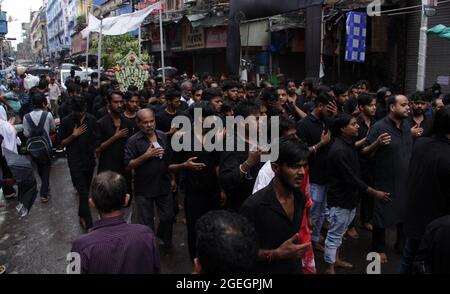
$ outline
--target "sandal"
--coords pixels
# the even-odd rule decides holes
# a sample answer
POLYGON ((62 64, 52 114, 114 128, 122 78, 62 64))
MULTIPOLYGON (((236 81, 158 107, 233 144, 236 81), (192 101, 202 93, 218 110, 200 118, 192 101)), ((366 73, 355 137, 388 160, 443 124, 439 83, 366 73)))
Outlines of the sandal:
POLYGON ((4 274, 6 271, 6 266, 2 265, 0 265, 0 274, 4 274))
POLYGON ((50 199, 50 197, 48 196, 46 197, 41 197, 41 203, 47 203, 50 199))

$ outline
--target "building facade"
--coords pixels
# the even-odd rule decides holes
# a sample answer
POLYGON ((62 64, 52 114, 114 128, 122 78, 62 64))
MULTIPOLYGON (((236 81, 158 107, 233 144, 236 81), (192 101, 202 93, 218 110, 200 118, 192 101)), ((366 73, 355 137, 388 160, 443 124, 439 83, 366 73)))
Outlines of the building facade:
POLYGON ((54 62, 61 61, 67 56, 71 46, 71 42, 68 24, 69 24, 68 7, 69 9, 69 0, 49 0, 47 3, 46 13, 47 19, 48 49, 50 57, 54 62))
POLYGON ((32 13, 31 26, 31 36, 30 34, 31 42, 31 48, 33 55, 33 60, 40 63, 44 63, 48 58, 48 50, 47 46, 48 42, 47 33, 46 8, 45 4, 36 12, 32 13))

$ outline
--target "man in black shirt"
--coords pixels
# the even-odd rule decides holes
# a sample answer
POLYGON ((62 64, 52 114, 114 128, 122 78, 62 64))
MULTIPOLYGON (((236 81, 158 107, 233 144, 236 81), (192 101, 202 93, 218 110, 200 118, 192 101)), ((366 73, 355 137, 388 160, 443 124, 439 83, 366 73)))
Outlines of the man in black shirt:
POLYGON ((415 143, 410 165, 408 177, 408 196, 405 226, 405 232, 407 238, 400 267, 400 273, 411 273, 413 261, 421 241, 423 239, 426 226, 435 219, 446 215, 450 215, 450 112, 450 105, 438 110, 435 116, 433 131, 436 134, 432 137, 419 138, 415 143))
POLYGON ((352 268, 351 264, 338 259, 337 255, 337 251, 342 242, 342 239, 349 225, 355 217, 356 207, 359 201, 359 193, 364 191, 376 198, 383 201, 389 201, 388 193, 377 191, 367 185, 361 178, 358 154, 355 147, 355 140, 358 135, 358 131, 359 127, 355 118, 347 114, 340 114, 335 118, 333 128, 333 134, 336 138, 330 149, 328 157, 329 175, 329 181, 327 193, 327 202, 329 210, 329 215, 330 227, 328 231, 325 243, 325 251, 324 258, 327 265, 326 273, 335 274, 334 267, 339 266, 347 268, 352 268))
POLYGON ((88 229, 92 227, 92 217, 90 212, 88 199, 90 187, 92 181, 95 165, 95 159, 96 139, 95 132, 96 118, 87 113, 87 104, 84 97, 77 96, 72 99, 71 107, 73 112, 68 116, 62 120, 61 124, 58 131, 58 135, 62 146, 67 148, 68 162, 72 181, 80 197, 79 210, 80 223, 84 229, 88 229))
POLYGON ((238 97, 238 86, 239 86, 237 82, 230 80, 226 80, 223 84, 222 89, 224 93, 224 103, 225 101, 231 104, 233 110, 239 102, 238 97))
MULTIPOLYGON (((251 145, 256 143, 251 141, 247 133, 244 139, 242 134, 238 134, 236 130, 234 134, 227 134, 230 136, 234 136, 234 140, 236 151, 228 151, 222 152, 220 161, 219 178, 221 185, 224 189, 227 196, 228 206, 232 211, 238 211, 243 203, 252 193, 255 182, 260 169, 264 165, 261 161, 262 150, 259 148, 256 150, 251 150, 251 145), (244 151, 237 151, 236 147, 238 140, 244 141, 245 147, 244 151)), ((235 116, 241 116, 245 119, 250 117, 252 122, 256 124, 256 120, 260 114, 260 108, 256 103, 249 101, 244 101, 239 104, 235 111, 235 116)))
POLYGON ((137 126, 137 112, 139 109, 139 105, 140 95, 136 92, 131 92, 127 91, 124 96, 125 102, 125 109, 123 115, 123 117, 133 125, 133 129, 138 127, 137 126))
POLYGON ((156 232, 158 237, 163 241, 166 248, 170 248, 172 244, 173 214, 173 206, 171 194, 171 186, 175 185, 168 168, 171 161, 171 149, 166 134, 156 130, 156 124, 155 115, 153 111, 149 109, 141 109, 137 115, 140 131, 130 138, 126 144, 124 160, 128 171, 134 170, 134 190, 138 222, 148 226, 155 232, 154 215, 154 206, 156 203, 160 223, 156 232))
POLYGON ((387 100, 388 116, 375 123, 369 132, 363 154, 372 154, 373 158, 372 172, 374 188, 390 193, 392 201, 388 203, 383 203, 377 200, 374 205, 373 228, 373 250, 381 254, 381 262, 386 264, 387 258, 385 251, 385 229, 397 224, 397 235, 396 250, 400 247, 402 231, 401 224, 404 222, 407 180, 407 176, 412 149, 413 139, 409 124, 404 121, 408 118, 409 106, 409 102, 407 97, 402 95, 390 96, 387 100))
POLYGON ((122 92, 113 92, 108 95, 108 103, 109 113, 101 119, 97 121, 96 129, 97 143, 97 148, 96 152, 99 156, 98 173, 109 170, 125 176, 124 155, 124 150, 127 140, 132 133, 133 125, 122 116, 124 101, 122 92))
POLYGON ((301 225, 306 201, 304 196, 300 191, 300 187, 304 179, 307 164, 308 148, 299 139, 290 137, 281 140, 279 147, 279 158, 271 165, 276 176, 270 184, 247 199, 242 206, 240 213, 247 218, 254 226, 257 233, 259 245, 258 264, 257 271, 262 273, 270 274, 301 273, 302 267, 301 258, 305 251, 311 244, 298 244, 298 235, 301 225))
POLYGON ((418 91, 418 92, 413 93, 410 97, 412 112, 410 116, 407 121, 410 125, 412 134, 415 139, 422 137, 430 137, 432 134, 432 118, 428 117, 425 113, 428 103, 427 95, 425 92, 418 91))
POLYGON ((156 125, 157 129, 165 134, 169 138, 169 142, 172 135, 178 130, 172 127, 172 120, 181 113, 177 110, 181 103, 181 93, 178 91, 173 89, 169 89, 165 96, 166 102, 166 108, 160 111, 156 115, 156 125))
POLYGON ((326 202, 327 178, 327 165, 326 163, 328 154, 329 144, 331 140, 331 134, 329 130, 331 127, 331 121, 330 116, 332 115, 329 106, 332 101, 332 97, 326 93, 322 93, 315 99, 315 108, 310 114, 299 122, 297 126, 297 134, 299 138, 309 146, 310 154, 308 159, 310 176, 310 191, 313 202, 312 211, 312 219, 314 226, 312 237, 313 247, 318 250, 323 251, 323 247, 319 244, 320 234, 325 216, 326 202))
MULTIPOLYGON (((192 125, 192 131, 189 135, 191 136, 191 145, 189 149, 174 153, 174 161, 169 167, 169 171, 173 173, 184 171, 184 187, 185 199, 184 203, 186 218, 189 251, 192 262, 196 256, 196 239, 195 222, 202 216, 209 211, 220 208, 220 198, 221 192, 218 180, 218 170, 220 159, 218 151, 209 152, 205 150, 204 145, 203 138, 208 130, 203 128, 201 133, 197 133, 192 125), (201 144, 202 150, 196 152, 194 140, 201 144)), ((208 117, 211 118, 214 113, 212 106, 206 103, 201 106, 203 119, 208 117)))
MULTIPOLYGON (((375 122, 376 106, 376 97, 363 93, 357 99, 359 115, 356 120, 359 127, 357 140, 355 145, 359 152, 359 159, 361 170, 361 179, 370 186, 372 183, 372 178, 370 170, 372 164, 372 159, 368 156, 364 155, 360 152, 364 146, 369 130, 375 122)), ((360 217, 363 228, 371 232, 373 228, 371 223, 373 215, 373 198, 369 196, 366 192, 361 192, 361 206, 360 217)))

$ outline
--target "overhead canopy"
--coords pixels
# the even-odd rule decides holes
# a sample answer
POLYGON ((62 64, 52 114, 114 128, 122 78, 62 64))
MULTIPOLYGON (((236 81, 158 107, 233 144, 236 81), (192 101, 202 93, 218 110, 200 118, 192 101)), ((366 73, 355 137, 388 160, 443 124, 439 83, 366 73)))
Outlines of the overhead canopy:
POLYGON ((119 16, 106 18, 101 21, 89 14, 89 26, 82 31, 82 35, 85 39, 90 32, 100 32, 100 27, 102 27, 102 35, 121 35, 130 32, 134 31, 139 28, 144 21, 147 16, 155 10, 161 10, 161 1, 154 4, 143 9, 133 13, 125 14, 119 16))

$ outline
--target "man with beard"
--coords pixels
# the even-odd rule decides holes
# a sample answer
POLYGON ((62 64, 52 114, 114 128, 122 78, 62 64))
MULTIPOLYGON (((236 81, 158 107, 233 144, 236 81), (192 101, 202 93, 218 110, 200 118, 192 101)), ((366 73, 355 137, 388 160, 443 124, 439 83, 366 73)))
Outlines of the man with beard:
POLYGON ((250 101, 254 101, 256 98, 256 85, 252 82, 249 83, 248 82, 245 88, 246 93, 245 94, 246 99, 250 101))
POLYGON ((140 95, 136 92, 131 92, 127 91, 124 96, 125 100, 125 110, 123 114, 124 119, 130 122, 133 126, 133 135, 135 130, 137 129, 137 113, 139 109, 139 105, 140 95))
POLYGON ((202 96, 202 100, 208 102, 211 106, 213 108, 214 112, 215 115, 220 116, 222 108, 223 103, 223 99, 222 97, 223 93, 221 89, 219 88, 209 88, 205 90, 204 89, 202 96))
POLYGON ((303 111, 297 103, 297 100, 301 99, 301 97, 297 95, 297 90, 296 83, 292 80, 288 80, 287 87, 288 101, 294 108, 295 106, 296 115, 295 120, 301 119, 307 116, 307 113, 303 111))
POLYGON ((68 163, 73 184, 79 195, 79 209, 80 225, 85 229, 91 228, 93 224, 88 200, 89 196, 89 191, 93 176, 96 163, 95 160, 96 141, 95 130, 96 119, 87 112, 87 104, 84 97, 77 96, 73 98, 71 103, 72 113, 63 119, 58 130, 58 135, 62 146, 67 148, 68 163))
POLYGON ((410 100, 412 109, 412 113, 407 120, 411 127, 411 131, 415 139, 422 137, 428 137, 432 135, 432 119, 425 114, 427 107, 428 103, 427 98, 427 93, 418 91, 414 93, 410 96, 410 100))
MULTIPOLYGON (((214 209, 219 209, 224 200, 220 198, 221 192, 218 180, 218 170, 220 159, 219 152, 215 151, 206 151, 204 137, 210 129, 205 128, 201 128, 201 132, 197 131, 193 125, 190 134, 191 137, 189 149, 174 153, 174 161, 169 167, 169 171, 173 173, 184 171, 183 185, 185 197, 184 202, 188 239, 188 247, 191 260, 192 262, 196 256, 196 236, 195 225, 197 221, 201 216, 214 209), (202 146, 201 150, 196 150, 195 145, 195 141, 202 146)), ((202 110, 202 118, 193 118, 203 125, 204 121, 212 122, 216 119, 215 112, 212 106, 208 102, 203 102, 197 106, 202 110)))
POLYGON ((408 118, 409 108, 409 102, 407 97, 403 95, 397 95, 387 98, 386 105, 389 112, 387 116, 374 124, 369 133, 363 153, 372 155, 373 159, 372 172, 374 188, 390 193, 392 201, 388 202, 380 201, 375 202, 374 208, 372 240, 373 250, 381 254, 381 262, 386 264, 387 260, 385 242, 386 229, 397 224, 397 240, 395 248, 399 252, 402 233, 402 223, 404 222, 407 181, 407 176, 412 149, 413 139, 411 132, 410 125, 404 121, 408 118))
POLYGON ((279 148, 279 158, 271 165, 276 176, 270 184, 247 199, 240 210, 240 214, 246 217, 254 226, 258 236, 259 243, 258 264, 257 271, 263 273, 279 274, 284 273, 300 273, 302 268, 301 258, 311 243, 298 244, 298 234, 302 221, 304 208, 306 201, 300 190, 305 174, 305 169, 307 165, 308 149, 298 138, 288 137, 280 141, 279 148))
POLYGON ((322 92, 314 101, 315 107, 311 113, 297 124, 297 134, 299 138, 309 146, 310 154, 308 158, 309 163, 310 181, 310 191, 313 202, 312 209, 312 219, 314 226, 312 237, 313 246, 316 250, 323 251, 323 247, 319 244, 320 234, 325 217, 326 205, 327 181, 327 159, 329 147, 331 140, 331 135, 330 130, 332 122, 330 118, 332 114, 330 106, 332 98, 328 93, 322 92))
POLYGON ((169 172, 168 167, 171 161, 171 149, 166 135, 162 132, 156 130, 156 120, 154 112, 149 109, 142 109, 137 113, 138 125, 140 130, 126 142, 124 161, 128 171, 134 170, 134 190, 138 223, 149 226, 164 243, 165 248, 172 248, 172 239, 173 219, 174 213, 171 193, 171 186, 175 185, 174 181, 169 172), (156 203, 160 223, 157 231, 155 230, 154 217, 154 207, 156 203))
POLYGON ((339 114, 334 121, 332 132, 335 140, 330 149, 328 157, 329 177, 329 182, 327 194, 327 202, 329 210, 329 217, 330 227, 328 231, 325 243, 325 251, 324 258, 327 265, 326 273, 331 274, 335 274, 335 266, 350 268, 354 267, 349 263, 338 259, 338 249, 342 243, 342 239, 345 233, 347 228, 354 218, 356 213, 356 207, 358 203, 358 196, 360 192, 364 191, 376 198, 384 201, 389 200, 388 193, 377 191, 367 185, 360 177, 360 169, 358 155, 355 146, 355 141, 358 135, 358 131, 359 127, 356 119, 348 114, 339 114))
POLYGON ((113 92, 108 95, 108 114, 99 120, 98 119, 96 127, 97 147, 96 152, 99 156, 98 173, 109 170, 125 176, 125 168, 123 159, 126 142, 132 133, 133 125, 122 116, 124 109, 124 103, 123 94, 120 92, 113 92))
POLYGON ((230 80, 225 80, 222 86, 222 89, 224 93, 224 102, 226 101, 230 103, 233 109, 235 108, 239 101, 238 98, 238 86, 239 86, 237 82, 230 80))
MULTIPOLYGON (((356 120, 359 127, 357 140, 355 145, 359 151, 363 148, 369 131, 372 126, 375 122, 376 106, 376 98, 368 94, 362 94, 357 98, 358 104, 358 112, 360 113, 356 120)), ((369 196, 366 192, 361 192, 361 206, 360 217, 363 228, 371 232, 373 228, 371 223, 373 214, 373 198, 369 196)), ((364 155, 359 152, 359 161, 361 169, 361 179, 370 186, 372 183, 372 178, 370 170, 370 166, 373 164, 370 157, 364 155)), ((388 137, 387 133, 384 137, 388 137)))

